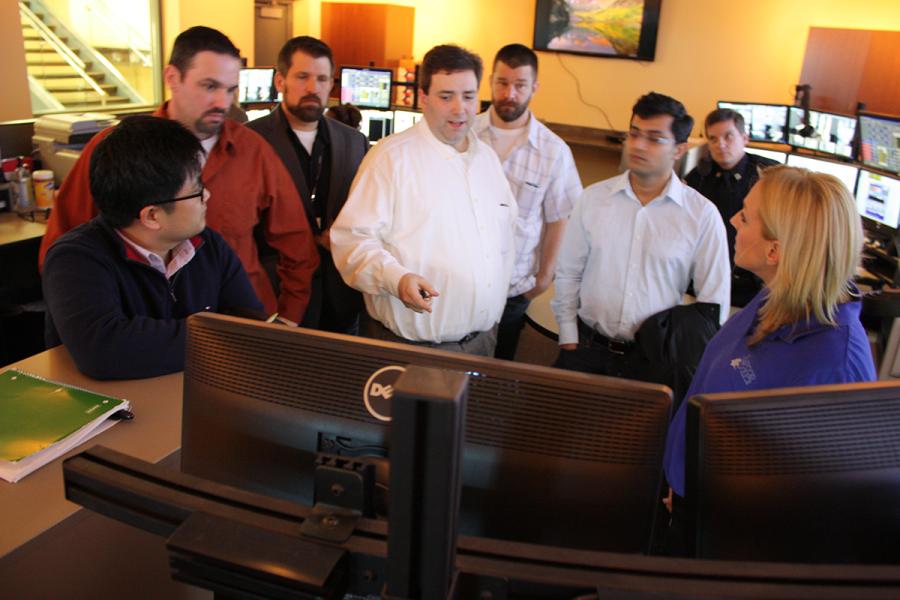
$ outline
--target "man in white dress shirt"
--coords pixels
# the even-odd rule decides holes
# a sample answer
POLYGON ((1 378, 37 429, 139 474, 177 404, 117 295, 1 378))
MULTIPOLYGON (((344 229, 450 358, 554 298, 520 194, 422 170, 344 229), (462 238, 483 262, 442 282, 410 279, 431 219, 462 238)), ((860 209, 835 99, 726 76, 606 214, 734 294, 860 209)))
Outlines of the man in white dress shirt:
POLYGON ((517 209, 496 153, 471 132, 477 109, 477 92, 482 70, 481 58, 457 46, 443 45, 429 50, 422 63, 419 98, 424 118, 412 128, 383 140, 364 158, 343 209, 331 229, 331 244, 336 266, 347 284, 363 292, 369 318, 362 321, 360 332, 370 337, 491 356, 496 342, 496 326, 504 309, 514 256, 513 235, 517 209))
POLYGON ((647 317, 682 303, 683 296, 692 279, 698 302, 719 304, 720 324, 728 316, 730 292, 730 268, 724 225, 713 203, 680 181, 672 170, 677 159, 685 152, 693 121, 682 104, 673 98, 652 92, 641 97, 634 106, 624 153, 628 170, 623 174, 588 187, 575 207, 565 233, 556 272, 556 291, 552 306, 560 328, 560 353, 555 366, 615 376, 627 375, 642 357, 634 342, 635 333, 647 317))
POLYGON ((563 140, 535 118, 528 106, 533 95, 538 90, 538 62, 535 52, 522 44, 510 44, 497 51, 491 77, 492 107, 477 117, 473 128, 477 136, 497 152, 518 205, 519 213, 515 236, 516 256, 505 309, 499 325, 496 358, 514 359, 527 308, 532 299, 544 292, 552 283, 556 261, 566 223, 576 201, 583 191, 581 181, 570 149, 563 140))

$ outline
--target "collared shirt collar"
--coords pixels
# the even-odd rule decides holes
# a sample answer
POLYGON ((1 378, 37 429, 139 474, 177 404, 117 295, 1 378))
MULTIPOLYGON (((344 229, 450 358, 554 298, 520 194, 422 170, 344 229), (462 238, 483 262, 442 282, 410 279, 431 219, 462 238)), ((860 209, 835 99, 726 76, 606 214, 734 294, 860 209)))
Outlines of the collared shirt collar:
MULTIPOLYGON (((684 207, 684 185, 673 171, 670 175, 669 182, 661 195, 653 200, 654 202, 660 198, 669 198, 679 206, 684 207)), ((631 198, 637 200, 637 196, 634 192, 630 183, 629 175, 630 171, 626 171, 613 180, 611 191, 614 193, 623 192, 631 198)))
MULTIPOLYGON (((528 144, 535 149, 540 149, 540 134, 534 114, 529 109, 528 114, 529 118, 525 126, 528 130, 526 139, 528 144)), ((492 125, 492 117, 495 113, 493 105, 488 110, 478 115, 472 129, 477 135, 486 130, 490 131, 492 125)))
POLYGON ((479 141, 474 130, 474 124, 467 134, 468 144, 467 152, 460 152, 452 146, 441 141, 434 135, 429 126, 426 118, 422 118, 414 127, 417 128, 418 134, 424 136, 432 146, 436 148, 440 156, 446 159, 459 158, 465 160, 470 160, 476 156, 479 141))
MULTIPOLYGON (((207 161, 211 157, 219 152, 226 152, 230 155, 234 154, 235 150, 231 124, 243 126, 235 122, 232 122, 226 117, 218 133, 218 141, 210 152, 207 161)), ((168 113, 169 101, 165 101, 153 114, 152 116, 169 119, 173 118, 168 113)))
POLYGON ((119 229, 113 230, 124 243, 124 251, 126 259, 146 264, 153 268, 169 279, 194 258, 197 249, 202 245, 202 237, 198 235, 183 241, 172 250, 170 262, 166 264, 164 258, 126 237, 119 229))
POLYGON ((739 174, 743 177, 749 162, 748 154, 745 152, 741 159, 730 169, 724 169, 715 161, 710 156, 711 169, 710 169, 713 174, 720 172, 724 174, 739 174))

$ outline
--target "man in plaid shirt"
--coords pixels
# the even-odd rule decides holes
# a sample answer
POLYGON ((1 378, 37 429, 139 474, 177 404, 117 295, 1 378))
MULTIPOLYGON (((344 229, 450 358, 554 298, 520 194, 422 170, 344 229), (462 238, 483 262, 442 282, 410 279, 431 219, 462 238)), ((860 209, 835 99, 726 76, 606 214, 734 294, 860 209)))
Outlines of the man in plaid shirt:
POLYGON ((564 141, 536 119, 527 107, 538 86, 537 76, 538 66, 536 53, 522 44, 510 44, 500 49, 495 58, 491 77, 492 105, 489 110, 479 115, 473 127, 477 136, 496 151, 519 207, 515 236, 516 257, 504 312, 500 322, 495 357, 514 360, 526 310, 531 300, 546 290, 552 283, 556 260, 565 226, 576 200, 583 190, 571 151, 564 141))

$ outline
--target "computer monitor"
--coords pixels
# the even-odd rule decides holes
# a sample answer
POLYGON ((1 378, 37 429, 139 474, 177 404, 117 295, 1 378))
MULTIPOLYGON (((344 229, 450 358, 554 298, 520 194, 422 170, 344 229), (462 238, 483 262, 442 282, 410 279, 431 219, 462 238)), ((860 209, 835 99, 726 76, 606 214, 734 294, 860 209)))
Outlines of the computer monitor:
POLYGON ((275 70, 271 67, 257 67, 253 68, 241 68, 239 75, 239 103, 244 104, 276 102, 277 96, 277 92, 274 86, 274 76, 275 70))
POLYGON ((750 392, 699 395, 689 399, 686 474, 686 500, 692 502, 697 525, 696 552, 699 558, 738 560, 855 563, 896 563, 900 560, 900 479, 900 382, 877 382, 774 389, 750 392))
POLYGON ((881 169, 900 174, 900 117, 861 112, 858 116, 859 123, 860 143, 859 160, 867 166, 881 169))
POLYGON ((811 171, 825 173, 833 175, 839 179, 847 188, 851 195, 854 193, 859 168, 850 164, 842 163, 833 161, 795 154, 788 154, 786 165, 803 168, 811 171))
POLYGON ((787 153, 747 146, 744 150, 748 153, 753 154, 774 160, 782 164, 784 164, 787 158, 787 153))
POLYGON ((361 115, 360 130, 371 142, 376 142, 385 137, 393 133, 394 115, 394 111, 365 109, 360 111, 361 115))
POLYGON ((309 505, 313 504, 316 453, 339 455, 376 464, 379 491, 375 506, 384 506, 389 464, 388 435, 391 387, 405 365, 413 364, 469 373, 460 534, 565 546, 632 552, 646 551, 658 502, 662 455, 671 407, 671 391, 664 386, 624 380, 297 328, 288 328, 219 315, 201 314, 189 317, 184 380, 184 408, 181 459, 184 472, 237 487, 309 505))
MULTIPOLYGON (((63 472, 66 498, 85 508, 158 536, 156 554, 162 564, 167 550, 173 578, 232 598, 267 592, 271 597, 293 597, 305 592, 311 597, 339 597, 338 589, 352 597, 380 597, 392 575, 387 522, 362 519, 344 543, 328 543, 303 535, 302 530, 311 513, 306 507, 189 476, 158 464, 151 464, 98 445, 64 461, 63 472)), ((819 600, 823 598, 894 599, 900 597, 900 565, 813 564, 710 560, 577 550, 463 536, 458 538, 456 553, 459 589, 455 597, 545 600, 591 597, 587 589, 604 599, 615 598, 632 600, 718 598, 742 599, 781 598, 819 600)), ((142 550, 149 558, 154 552, 149 539, 142 550)))
POLYGON ((805 126, 803 108, 792 106, 789 112, 788 143, 793 146, 807 148, 848 158, 853 158, 853 143, 856 131, 857 120, 856 116, 851 116, 813 110, 809 110, 809 124, 812 129, 808 135, 803 135, 805 126))
POLYGON ((859 176, 856 189, 856 196, 857 208, 860 215, 895 230, 900 226, 900 180, 864 168, 859 170, 859 176))
POLYGON ((350 103, 360 108, 390 109, 391 101, 391 89, 393 73, 390 69, 382 69, 366 67, 341 67, 340 72, 340 95, 341 103, 350 103))
POLYGON ((746 131, 752 141, 776 143, 785 143, 787 139, 786 132, 788 117, 788 107, 785 105, 718 101, 718 108, 728 108, 740 113, 744 119, 746 131))
POLYGON ((399 109, 394 111, 393 130, 394 133, 399 133, 415 125, 423 116, 421 112, 406 110, 401 110, 399 109))

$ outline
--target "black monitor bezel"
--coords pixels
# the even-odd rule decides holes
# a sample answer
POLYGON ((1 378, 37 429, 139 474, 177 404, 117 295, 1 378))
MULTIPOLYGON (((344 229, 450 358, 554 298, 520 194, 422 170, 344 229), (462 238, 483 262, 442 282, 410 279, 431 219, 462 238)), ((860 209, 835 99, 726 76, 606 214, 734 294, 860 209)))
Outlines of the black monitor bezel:
MULTIPOLYGON (((898 222, 897 226, 892 226, 867 216, 859 213, 857 203, 857 212, 863 220, 866 230, 882 233, 887 232, 892 238, 900 229, 900 216, 898 216, 898 222)), ((866 166, 859 166, 856 180, 856 184, 853 195, 854 199, 854 204, 858 202, 857 193, 858 195, 863 171, 892 179, 896 181, 900 184, 900 176, 893 175, 880 169, 876 169, 866 166)))
POLYGON ((856 150, 854 147, 859 124, 857 115, 838 113, 838 112, 815 109, 809 109, 810 114, 814 113, 828 115, 845 118, 854 122, 854 127, 853 138, 850 146, 851 150, 849 155, 832 152, 818 148, 810 148, 793 144, 790 140, 791 136, 790 128, 791 116, 792 112, 798 111, 804 114, 805 110, 802 106, 790 105, 788 109, 788 120, 786 126, 787 144, 794 149, 800 148, 825 154, 849 161, 855 160, 856 154, 856 150))
POLYGON ((787 145, 787 132, 789 120, 789 109, 791 105, 776 103, 754 102, 723 100, 717 100, 717 109, 730 108, 722 105, 723 104, 750 106, 764 106, 781 107, 785 108, 785 119, 782 125, 782 136, 781 140, 761 139, 752 137, 751 132, 750 123, 745 123, 745 132, 748 136, 750 141, 762 143, 777 144, 783 144, 787 145))
POLYGON ((900 116, 868 111, 859 111, 857 114, 857 135, 859 143, 856 160, 865 167, 900 176, 900 164, 897 170, 893 170, 879 165, 866 162, 862 157, 862 119, 867 117, 875 119, 879 119, 889 121, 895 123, 898 129, 900 129, 900 116))

